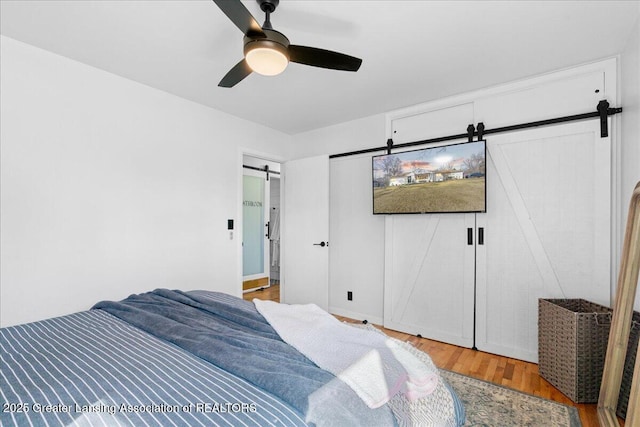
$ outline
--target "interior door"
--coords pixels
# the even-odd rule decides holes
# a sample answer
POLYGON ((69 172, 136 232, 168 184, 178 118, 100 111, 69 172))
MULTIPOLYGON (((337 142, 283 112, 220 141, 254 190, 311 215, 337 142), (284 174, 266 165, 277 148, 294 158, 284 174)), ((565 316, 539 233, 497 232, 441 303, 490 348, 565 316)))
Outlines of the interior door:
POLYGON ((266 176, 264 172, 245 169, 243 175, 243 240, 242 246, 243 268, 243 290, 264 287, 269 285, 269 275, 270 271, 269 262, 269 245, 267 224, 269 220, 268 214, 269 202, 269 184, 266 180, 266 176))
POLYGON ((384 323, 385 327, 469 348, 473 346, 474 308, 475 231, 475 214, 431 214, 427 215, 399 215, 387 216, 385 224, 385 268, 384 323))
POLYGON ((328 305, 329 233, 329 156, 318 156, 286 162, 283 166, 281 178, 283 187, 282 202, 281 253, 282 258, 281 301, 285 303, 314 303, 327 311, 328 305))
POLYGON ((599 122, 594 120, 493 136, 487 140, 487 214, 478 214, 478 225, 485 228, 485 244, 477 248, 477 347, 482 350, 537 363, 537 298, 581 298, 605 305, 610 304, 610 196, 611 170, 610 138, 600 138, 599 122))

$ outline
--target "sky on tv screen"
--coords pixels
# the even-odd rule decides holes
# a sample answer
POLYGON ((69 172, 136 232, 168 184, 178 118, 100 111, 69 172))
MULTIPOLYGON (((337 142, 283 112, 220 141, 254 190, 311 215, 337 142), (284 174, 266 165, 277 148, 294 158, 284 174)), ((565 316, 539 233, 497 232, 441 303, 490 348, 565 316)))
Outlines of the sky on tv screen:
POLYGON ((476 154, 481 153, 484 157, 485 145, 484 141, 477 142, 467 143, 410 151, 388 155, 374 157, 374 178, 377 171, 378 175, 384 175, 385 171, 381 160, 388 157, 395 157, 399 159, 401 163, 401 173, 407 173, 422 170, 432 172, 442 169, 444 165, 451 166, 455 170, 465 170, 465 160, 476 154))

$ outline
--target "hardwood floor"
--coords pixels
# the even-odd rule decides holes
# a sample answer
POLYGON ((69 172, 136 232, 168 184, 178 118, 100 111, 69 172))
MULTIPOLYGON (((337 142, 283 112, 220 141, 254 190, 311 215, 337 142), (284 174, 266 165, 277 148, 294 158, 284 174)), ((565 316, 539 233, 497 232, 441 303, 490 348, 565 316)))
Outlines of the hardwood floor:
MULTIPOLYGON (((531 363, 483 352, 460 347, 387 329, 374 324, 390 336, 410 343, 429 354, 438 367, 483 380, 572 406, 578 409, 583 427, 599 427, 596 404, 575 404, 538 374, 538 365, 531 363)), ((250 300, 254 298, 271 300, 279 302, 279 286, 275 285, 265 289, 244 294, 244 299, 250 300)), ((336 315, 339 320, 356 323, 357 321, 336 315)), ((622 426, 624 420, 619 420, 622 426)))
POLYGON ((245 293, 243 294, 243 298, 250 301, 254 299, 254 298, 264 300, 271 300, 276 302, 280 301, 280 285, 271 285, 271 286, 263 288, 259 290, 245 293))

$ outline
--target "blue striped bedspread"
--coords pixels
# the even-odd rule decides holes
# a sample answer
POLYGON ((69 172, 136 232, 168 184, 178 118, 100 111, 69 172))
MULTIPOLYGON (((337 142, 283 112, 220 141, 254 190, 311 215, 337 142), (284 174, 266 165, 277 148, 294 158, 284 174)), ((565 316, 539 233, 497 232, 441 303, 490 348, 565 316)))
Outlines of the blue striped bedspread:
POLYGON ((253 303, 242 299, 211 292, 205 294, 164 289, 157 289, 150 292, 130 296, 122 301, 102 301, 93 308, 103 310, 155 336, 172 343, 223 369, 252 383, 286 402, 305 416, 305 421, 320 427, 347 426, 386 427, 395 425, 395 421, 390 408, 386 406, 370 409, 348 385, 330 373, 320 368, 290 345, 284 342, 274 329, 258 311, 253 303))
POLYGON ((296 426, 306 425, 300 413, 278 398, 166 341, 159 339, 101 310, 92 310, 23 325, 0 329, 0 425, 5 426, 59 426, 63 425, 96 426, 296 426))

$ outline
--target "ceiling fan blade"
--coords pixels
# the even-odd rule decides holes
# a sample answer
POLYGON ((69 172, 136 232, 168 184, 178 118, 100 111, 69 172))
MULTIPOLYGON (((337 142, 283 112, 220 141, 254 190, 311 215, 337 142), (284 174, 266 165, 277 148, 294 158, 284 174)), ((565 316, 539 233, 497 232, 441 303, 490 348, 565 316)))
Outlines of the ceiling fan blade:
POLYGON ((260 38, 266 38, 266 35, 259 24, 252 15, 242 3, 240 0, 213 0, 214 2, 225 14, 245 35, 260 38))
POLYGON ((307 65, 331 69, 347 71, 357 71, 362 63, 362 59, 336 52, 317 48, 295 45, 289 45, 288 49, 290 57, 290 61, 307 65))
POLYGON ((221 87, 229 88, 234 86, 253 72, 244 58, 230 70, 223 78, 217 86, 221 87))

